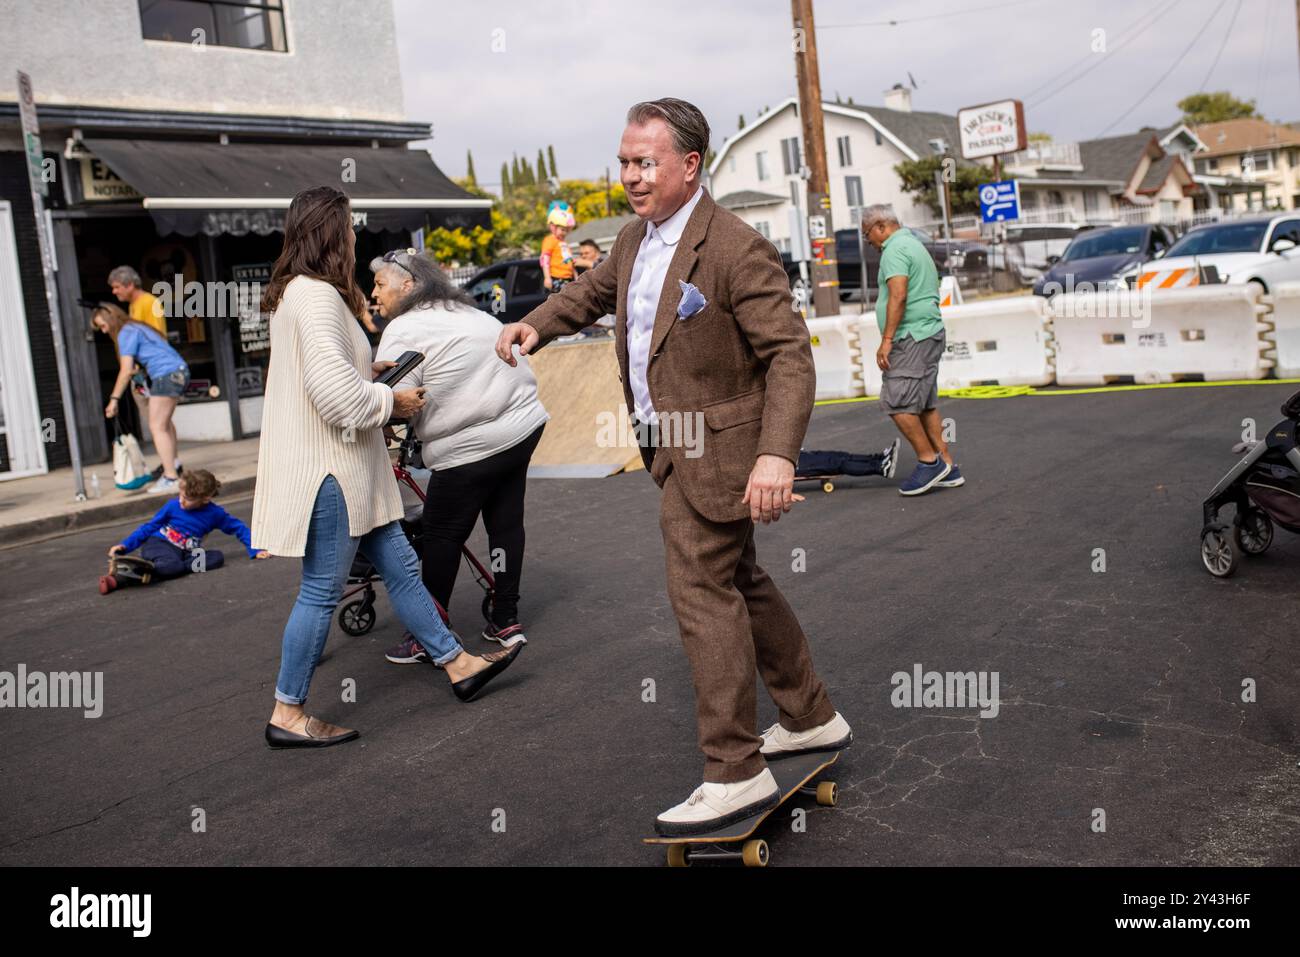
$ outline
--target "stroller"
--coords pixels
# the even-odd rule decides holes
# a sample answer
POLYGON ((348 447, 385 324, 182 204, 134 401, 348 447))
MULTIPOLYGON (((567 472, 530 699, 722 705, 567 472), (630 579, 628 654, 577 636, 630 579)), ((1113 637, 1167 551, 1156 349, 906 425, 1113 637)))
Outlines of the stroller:
POLYGON ((1285 418, 1271 429, 1265 439, 1252 443, 1239 443, 1233 451, 1245 455, 1218 483, 1204 503, 1204 524, 1201 536, 1201 556, 1206 569, 1215 577, 1226 578, 1236 571, 1242 554, 1253 556, 1263 554, 1273 542, 1274 523, 1291 532, 1300 534, 1300 450, 1297 446, 1297 430, 1300 425, 1300 391, 1284 402, 1281 410, 1285 418), (1236 506, 1232 526, 1219 520, 1217 510, 1230 503, 1236 506))
MULTIPOLYGON (((420 442, 409 429, 407 435, 400 443, 393 471, 401 493, 405 515, 400 521, 401 528, 417 554, 421 553, 421 516, 429 472, 420 467, 420 442)), ((366 635, 375 625, 375 583, 381 580, 373 564, 359 552, 350 570, 337 619, 340 628, 350 636, 366 635)), ((484 618, 490 622, 495 583, 491 574, 466 547, 462 547, 463 556, 476 582, 484 591, 481 609, 484 618)), ((435 599, 435 605, 444 623, 450 627, 448 612, 435 599)))

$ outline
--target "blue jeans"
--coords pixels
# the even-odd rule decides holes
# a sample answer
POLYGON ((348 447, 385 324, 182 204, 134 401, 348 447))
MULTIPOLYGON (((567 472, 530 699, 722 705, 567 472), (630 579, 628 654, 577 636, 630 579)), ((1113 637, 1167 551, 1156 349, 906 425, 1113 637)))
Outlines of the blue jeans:
POLYGON ((358 539, 350 536, 346 501, 334 476, 327 476, 318 490, 310 522, 303 561, 303 576, 300 591, 284 631, 281 664, 275 695, 277 701, 300 705, 306 698, 311 678, 325 646, 334 610, 342 594, 353 559, 358 549, 372 562, 385 583, 391 602, 403 623, 439 665, 455 659, 463 650, 454 635, 447 629, 421 579, 418 559, 396 521, 377 527, 358 539))

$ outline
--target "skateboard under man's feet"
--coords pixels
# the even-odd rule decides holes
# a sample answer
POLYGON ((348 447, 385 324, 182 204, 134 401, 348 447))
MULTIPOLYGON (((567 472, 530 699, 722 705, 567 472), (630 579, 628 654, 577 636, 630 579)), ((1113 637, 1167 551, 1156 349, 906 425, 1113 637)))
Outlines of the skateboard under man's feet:
POLYGON ((838 760, 840 751, 807 753, 769 761, 768 766, 776 780, 781 797, 779 802, 746 818, 715 830, 686 836, 666 837, 659 836, 643 838, 645 844, 666 846, 668 866, 683 867, 699 861, 741 861, 746 867, 766 867, 771 857, 766 840, 751 837, 767 818, 783 806, 796 793, 813 794, 819 806, 834 807, 837 802, 837 785, 831 781, 822 781, 814 785, 812 780, 838 760), (743 841, 741 848, 727 847, 743 841))

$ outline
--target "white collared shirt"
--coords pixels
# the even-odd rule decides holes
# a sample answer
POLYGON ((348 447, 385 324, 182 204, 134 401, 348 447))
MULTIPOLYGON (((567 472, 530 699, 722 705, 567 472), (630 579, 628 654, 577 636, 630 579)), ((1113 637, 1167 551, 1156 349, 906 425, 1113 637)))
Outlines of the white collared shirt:
POLYGON ((634 412, 639 421, 649 423, 658 422, 647 384, 647 368, 655 318, 667 270, 691 214, 703 194, 702 187, 698 187, 693 196, 674 214, 658 226, 647 221, 645 235, 640 245, 630 278, 626 302, 630 385, 635 407, 634 412))

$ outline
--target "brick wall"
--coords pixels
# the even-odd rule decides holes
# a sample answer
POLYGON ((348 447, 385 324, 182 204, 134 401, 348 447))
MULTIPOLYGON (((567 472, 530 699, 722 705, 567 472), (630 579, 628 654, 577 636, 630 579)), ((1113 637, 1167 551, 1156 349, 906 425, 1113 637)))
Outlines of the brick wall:
POLYGON ((56 424, 56 441, 45 449, 50 469, 70 465, 70 456, 63 416, 56 361, 44 287, 25 156, 21 152, 0 151, 0 198, 11 202, 28 336, 41 419, 52 418, 56 424))

